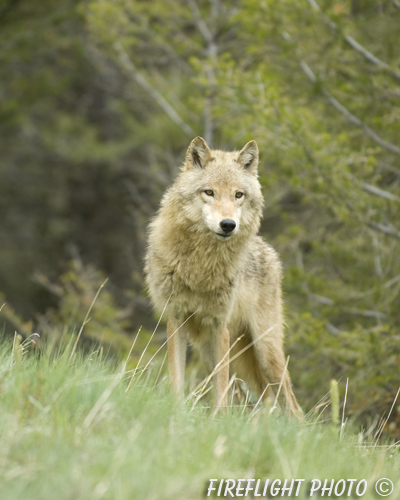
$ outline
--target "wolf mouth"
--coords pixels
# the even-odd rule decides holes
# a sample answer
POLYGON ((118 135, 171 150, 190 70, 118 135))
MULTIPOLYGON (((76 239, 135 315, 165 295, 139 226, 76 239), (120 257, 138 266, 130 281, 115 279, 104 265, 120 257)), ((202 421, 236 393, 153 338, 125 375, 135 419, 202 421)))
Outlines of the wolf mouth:
POLYGON ((231 234, 215 233, 215 234, 224 238, 229 238, 233 235, 231 234))

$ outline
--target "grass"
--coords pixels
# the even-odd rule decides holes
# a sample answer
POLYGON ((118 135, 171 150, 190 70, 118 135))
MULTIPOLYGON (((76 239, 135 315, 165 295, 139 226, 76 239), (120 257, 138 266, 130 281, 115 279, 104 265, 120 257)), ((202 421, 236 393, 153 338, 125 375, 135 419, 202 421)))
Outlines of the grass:
MULTIPOLYGON (((399 455, 395 446, 371 446, 359 442, 358 433, 348 425, 339 437, 338 428, 329 423, 306 422, 301 424, 268 414, 265 410, 255 412, 239 406, 213 417, 212 410, 192 401, 180 405, 169 394, 166 377, 162 377, 154 388, 159 366, 141 377, 136 376, 127 392, 132 372, 126 372, 126 365, 103 357, 101 350, 85 356, 78 350, 70 360, 71 346, 58 350, 50 346, 42 353, 29 352, 22 361, 17 347, 3 341, 0 351, 0 498, 10 500, 83 499, 142 500, 195 499, 202 498, 210 478, 305 479, 305 484, 311 479, 366 479, 369 487, 363 498, 378 498, 374 490, 374 482, 381 477, 391 478, 396 487, 390 498, 398 498, 399 455)), ((308 498, 305 485, 303 498, 308 498)))

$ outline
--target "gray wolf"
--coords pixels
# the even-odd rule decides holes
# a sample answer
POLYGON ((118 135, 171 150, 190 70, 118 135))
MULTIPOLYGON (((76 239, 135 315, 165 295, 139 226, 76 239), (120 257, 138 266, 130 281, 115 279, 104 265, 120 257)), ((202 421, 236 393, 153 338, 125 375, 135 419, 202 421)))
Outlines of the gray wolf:
POLYGON ((301 416, 301 410, 293 393, 283 350, 283 318, 281 284, 282 270, 278 254, 258 234, 264 202, 257 172, 259 157, 257 143, 249 141, 240 152, 227 152, 210 149, 204 139, 197 137, 190 144, 180 173, 175 182, 163 196, 160 209, 149 226, 148 247, 145 263, 146 282, 153 305, 160 312, 165 309, 167 317, 167 340, 170 381, 172 388, 179 396, 183 396, 187 341, 187 336, 199 353, 210 374, 218 365, 214 378, 215 406, 227 406, 229 374, 229 358, 246 349, 233 363, 233 369, 247 384, 250 389, 261 396, 268 383, 277 388, 282 381, 279 402, 286 414, 301 416))

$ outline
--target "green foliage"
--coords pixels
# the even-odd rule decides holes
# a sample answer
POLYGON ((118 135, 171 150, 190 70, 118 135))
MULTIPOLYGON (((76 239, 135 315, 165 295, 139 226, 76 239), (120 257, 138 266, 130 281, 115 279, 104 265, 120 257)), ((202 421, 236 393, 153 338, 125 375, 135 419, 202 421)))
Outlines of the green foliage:
POLYGON ((73 330, 77 333, 83 326, 84 338, 90 341, 90 345, 94 342, 101 342, 117 351, 128 352, 132 342, 128 335, 132 328, 129 318, 129 309, 125 310, 118 307, 114 298, 106 284, 107 280, 102 273, 91 266, 84 266, 78 258, 69 262, 68 270, 60 278, 57 284, 52 283, 44 276, 37 276, 38 280, 57 297, 57 304, 55 308, 49 311, 38 320, 38 328, 42 335, 48 337, 54 336, 57 330, 62 337, 66 329, 73 330))

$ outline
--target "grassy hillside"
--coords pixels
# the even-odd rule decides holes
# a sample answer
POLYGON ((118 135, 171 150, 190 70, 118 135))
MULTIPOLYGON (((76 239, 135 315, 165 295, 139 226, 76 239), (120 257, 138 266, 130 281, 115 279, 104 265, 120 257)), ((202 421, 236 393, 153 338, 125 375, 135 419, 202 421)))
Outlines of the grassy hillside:
POLYGON ((177 404, 169 394, 166 377, 158 377, 159 366, 143 376, 138 372, 127 392, 132 373, 127 366, 105 358, 100 348, 87 355, 78 353, 71 357, 69 348, 57 349, 48 345, 46 352, 36 353, 28 346, 23 361, 19 349, 3 341, 1 349, 0 378, 0 498, 9 500, 118 499, 195 499, 204 497, 208 480, 226 478, 282 479, 305 478, 299 497, 307 498, 310 479, 366 479, 368 484, 364 498, 377 498, 374 488, 375 481, 383 476, 395 482, 394 499, 400 493, 396 486, 400 462, 396 446, 385 445, 373 446, 353 428, 347 425, 341 437, 330 421, 328 407, 316 423, 318 411, 301 424, 268 414, 265 408, 240 405, 230 408, 227 414, 214 416, 201 400, 193 406, 193 398, 184 405, 177 404))

